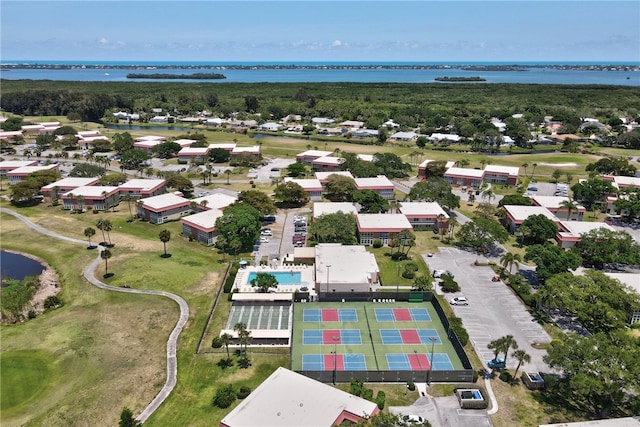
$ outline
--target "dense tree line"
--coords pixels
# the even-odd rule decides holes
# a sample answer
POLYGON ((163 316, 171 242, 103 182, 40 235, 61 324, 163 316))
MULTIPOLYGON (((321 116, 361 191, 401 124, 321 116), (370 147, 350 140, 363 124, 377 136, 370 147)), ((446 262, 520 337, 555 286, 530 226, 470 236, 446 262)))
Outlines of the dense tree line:
MULTIPOLYGON (((487 120, 492 116, 507 122, 507 134, 521 143, 527 139, 526 123, 542 123, 546 115, 565 123, 567 133, 576 131, 584 115, 599 118, 601 122, 615 124, 623 116, 637 119, 640 114, 640 94, 635 87, 586 85, 464 84, 459 85, 364 83, 262 83, 80 82, 6 80, 2 82, 0 108, 19 115, 52 115, 73 116, 86 121, 98 121, 113 111, 150 112, 153 107, 181 114, 189 114, 207 109, 219 117, 227 117, 232 113, 259 114, 276 120, 291 114, 299 114, 307 118, 318 116, 364 121, 367 128, 378 129, 390 117, 407 129, 420 128, 425 134, 450 125, 456 133, 468 138, 475 136, 478 144, 486 144, 495 139, 495 129, 487 120), (516 113, 524 114, 521 119, 510 117, 516 113)), ((631 147, 638 143, 638 138, 626 137, 620 142, 631 147)))

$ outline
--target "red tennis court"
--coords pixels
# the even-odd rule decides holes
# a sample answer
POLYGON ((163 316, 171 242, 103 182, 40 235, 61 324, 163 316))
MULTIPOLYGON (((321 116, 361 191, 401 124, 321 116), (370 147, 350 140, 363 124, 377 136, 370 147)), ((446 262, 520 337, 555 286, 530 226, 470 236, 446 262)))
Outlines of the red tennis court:
POLYGON ((342 354, 336 354, 338 355, 330 354, 324 354, 324 362, 325 370, 333 369, 334 365, 334 355, 335 357, 335 370, 342 371, 345 369, 344 364, 344 358, 342 354))
POLYGON ((341 331, 339 330, 324 330, 322 331, 323 339, 323 344, 342 344, 341 337, 341 331), (335 340, 334 342, 334 338, 338 338, 335 340))
POLYGON ((338 309, 322 309, 322 321, 325 322, 335 322, 339 321, 339 314, 338 309))
POLYGON ((408 308, 395 308, 393 309, 395 320, 396 321, 412 321, 413 319, 411 314, 408 308))
POLYGON ((409 353, 407 356, 412 370, 429 370, 430 365, 426 354, 413 354, 409 353))
POLYGON ((403 344, 421 344, 421 340, 417 330, 413 329, 403 329, 399 331, 402 338, 403 344))

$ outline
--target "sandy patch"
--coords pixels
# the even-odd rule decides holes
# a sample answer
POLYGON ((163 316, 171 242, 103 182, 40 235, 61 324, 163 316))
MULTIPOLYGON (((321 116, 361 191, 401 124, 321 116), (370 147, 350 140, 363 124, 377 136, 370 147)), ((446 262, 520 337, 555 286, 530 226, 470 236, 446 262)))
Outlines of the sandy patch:
POLYGON ((578 165, 575 163, 539 163, 537 164, 543 166, 562 167, 575 167, 578 165))

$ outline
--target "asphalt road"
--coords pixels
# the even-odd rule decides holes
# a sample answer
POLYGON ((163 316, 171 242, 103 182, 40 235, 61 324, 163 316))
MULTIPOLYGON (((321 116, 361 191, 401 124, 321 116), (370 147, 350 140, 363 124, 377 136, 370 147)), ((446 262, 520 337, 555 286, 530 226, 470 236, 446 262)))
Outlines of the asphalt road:
MULTIPOLYGON (((164 385, 160 391, 141 413, 135 418, 143 424, 166 399, 175 387, 177 380, 177 340, 189 317, 189 309, 188 305, 184 299, 176 295, 165 291, 143 290, 138 289, 114 287, 106 284, 98 280, 95 276, 95 270, 102 261, 99 253, 106 248, 98 245, 98 255, 91 264, 84 269, 83 275, 92 285, 105 290, 135 294, 154 295, 166 297, 174 301, 179 305, 180 311, 180 316, 178 321, 171 333, 167 342, 166 350, 167 364, 167 377, 164 385)), ((32 222, 24 216, 14 211, 4 208, 0 208, 0 212, 12 215, 34 230, 44 235, 87 247, 87 241, 67 237, 48 230, 32 222)))

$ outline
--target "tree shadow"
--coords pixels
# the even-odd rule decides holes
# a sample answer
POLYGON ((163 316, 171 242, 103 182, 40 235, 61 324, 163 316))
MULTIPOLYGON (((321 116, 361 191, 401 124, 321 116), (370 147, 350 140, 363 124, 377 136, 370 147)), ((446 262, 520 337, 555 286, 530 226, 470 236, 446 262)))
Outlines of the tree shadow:
POLYGON ((166 254, 161 254, 160 257, 163 258, 168 258, 172 257, 172 254, 168 253, 166 254))
POLYGON ((103 275, 103 278, 106 279, 110 278, 114 276, 114 273, 107 273, 103 275))
POLYGON ((87 246, 86 249, 88 250, 92 250, 97 248, 99 246, 95 245, 89 245, 91 246, 87 246))

